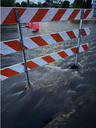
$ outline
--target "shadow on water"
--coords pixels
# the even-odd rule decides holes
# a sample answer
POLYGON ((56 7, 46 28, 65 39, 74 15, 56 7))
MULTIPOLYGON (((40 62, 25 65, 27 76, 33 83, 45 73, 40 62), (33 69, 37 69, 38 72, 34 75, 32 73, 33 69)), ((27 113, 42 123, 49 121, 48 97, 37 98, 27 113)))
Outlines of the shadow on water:
MULTIPOLYGON (((70 22, 73 24, 80 24, 80 20, 71 20, 70 22)), ((88 24, 90 21, 87 20, 83 20, 83 24, 88 24)))
MULTIPOLYGON (((71 24, 80 24, 80 20, 71 20, 71 22, 70 20, 71 24)), ((88 24, 92 21, 89 20, 83 20, 83 24, 88 24)), ((93 20, 93 23, 96 24, 96 20, 93 20)))

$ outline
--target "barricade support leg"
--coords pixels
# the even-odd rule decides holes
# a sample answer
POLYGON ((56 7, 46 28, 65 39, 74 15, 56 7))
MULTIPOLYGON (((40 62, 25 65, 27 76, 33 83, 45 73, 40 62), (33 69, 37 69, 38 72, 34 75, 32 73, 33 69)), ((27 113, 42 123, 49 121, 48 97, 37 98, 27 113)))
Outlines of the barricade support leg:
POLYGON ((77 47, 77 51, 75 61, 75 63, 72 63, 70 67, 70 69, 77 69, 79 64, 78 65, 78 60, 79 50, 81 38, 82 28, 83 23, 84 9, 82 9, 81 12, 80 22, 80 26, 78 34, 78 40, 77 47))
POLYGON ((26 75, 27 79, 28 86, 30 86, 29 78, 28 73, 27 65, 26 60, 24 47, 22 34, 20 22, 19 14, 18 9, 15 9, 16 17, 17 21, 17 25, 19 36, 20 42, 21 44, 22 54, 24 65, 26 75))

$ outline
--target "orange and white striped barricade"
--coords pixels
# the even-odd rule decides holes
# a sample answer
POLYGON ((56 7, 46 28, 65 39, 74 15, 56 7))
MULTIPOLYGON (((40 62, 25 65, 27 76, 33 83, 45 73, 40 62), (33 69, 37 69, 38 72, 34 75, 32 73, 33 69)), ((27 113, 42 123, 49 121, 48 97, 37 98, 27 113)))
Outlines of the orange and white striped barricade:
POLYGON ((44 9, 34 8, 14 8, 10 7, 6 8, 7 7, 1 7, 1 20, 0 24, 13 24, 17 23, 19 36, 19 38, 20 39, 2 42, 1 43, 1 51, 0 56, 5 55, 13 53, 20 51, 22 51, 23 55, 22 57, 23 57, 24 62, 5 68, 1 69, 1 80, 4 80, 10 77, 14 76, 23 72, 26 72, 27 80, 29 86, 30 86, 28 74, 28 70, 47 64, 55 61, 78 53, 79 52, 81 52, 87 50, 88 46, 88 44, 80 45, 80 38, 84 36, 90 35, 90 29, 89 27, 85 28, 82 29, 82 23, 83 19, 91 19, 93 15, 93 9, 82 9, 84 10, 80 9, 60 9, 48 8, 44 9), (78 20, 82 19, 81 23, 80 24, 80 31, 76 30, 67 31, 45 35, 38 36, 34 37, 24 38, 23 40, 20 23, 40 22, 56 21, 71 20, 78 20), (72 39, 75 39, 73 38, 78 38, 78 46, 55 53, 34 59, 26 62, 25 50, 35 48, 42 46, 49 45, 55 43, 72 39), (80 46, 80 48, 77 47, 80 46), (24 69, 25 67, 25 71, 24 69))

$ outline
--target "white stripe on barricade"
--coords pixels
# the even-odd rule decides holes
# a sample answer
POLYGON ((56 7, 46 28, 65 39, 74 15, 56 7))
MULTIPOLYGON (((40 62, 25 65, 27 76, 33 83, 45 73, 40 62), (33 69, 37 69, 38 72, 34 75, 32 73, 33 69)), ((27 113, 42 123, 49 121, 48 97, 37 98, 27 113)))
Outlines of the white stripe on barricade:
MULTIPOLYGON (((35 48, 42 46, 48 45, 60 42, 69 40, 73 39, 78 38, 78 29, 74 29, 76 30, 67 31, 59 32, 60 33, 55 33, 47 35, 43 35, 34 37, 30 37, 26 38, 23 39, 24 43, 24 48, 25 50, 35 48)), ((19 39, 15 40, 12 40, 4 42, 1 42, 1 51, 0 55, 5 55, 13 53, 20 51, 21 51, 21 45, 19 39)), ((90 27, 86 27, 88 28, 84 28, 83 27, 81 36, 86 36, 90 35, 90 29, 91 31, 90 27)))
MULTIPOLYGON (((12 24, 16 23, 15 9, 18 9, 19 11, 20 23, 38 22, 56 21, 69 20, 75 20, 80 19, 81 13, 81 9, 62 9, 58 8, 60 9, 54 8, 39 8, 41 9, 37 8, 14 8, 10 7, 6 8, 7 7, 1 7, 1 22, 0 24, 12 24)), ((91 19, 93 15, 93 10, 95 9, 84 9, 84 19, 91 19)))
MULTIPOLYGON (((73 55, 77 53, 77 48, 75 47, 74 47, 61 51, 54 53, 48 55, 33 59, 27 61, 27 65, 29 71, 30 70, 44 65, 55 61, 69 56, 73 55)), ((20 64, 12 65, 12 66, 1 69, 0 74, 1 72, 1 79, 2 81, 6 79, 19 74, 24 72, 24 63, 18 63, 20 64)), ((88 43, 81 45, 80 46, 79 52, 82 52, 88 49, 88 43)))

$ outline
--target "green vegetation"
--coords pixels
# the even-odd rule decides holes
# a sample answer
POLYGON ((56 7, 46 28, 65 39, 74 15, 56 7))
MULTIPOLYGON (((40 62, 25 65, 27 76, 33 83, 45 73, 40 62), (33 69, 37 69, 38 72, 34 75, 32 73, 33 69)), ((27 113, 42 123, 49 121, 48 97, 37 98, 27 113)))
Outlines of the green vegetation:
POLYGON ((87 0, 86 3, 86 8, 91 8, 91 4, 92 0, 87 0))
POLYGON ((69 8, 70 2, 66 0, 62 3, 62 8, 69 8))
POLYGON ((83 8, 83 0, 74 0, 73 5, 72 3, 72 8, 83 8))
POLYGON ((21 7, 27 7, 27 2, 23 1, 21 3, 21 7))
POLYGON ((19 2, 16 2, 15 6, 18 7, 20 7, 21 6, 19 2))
POLYGON ((15 5, 15 0, 1 0, 1 6, 10 7, 14 7, 15 5))
POLYGON ((72 3, 72 8, 91 8, 91 4, 92 0, 85 0, 87 1, 83 0, 74 0, 73 5, 72 3))

